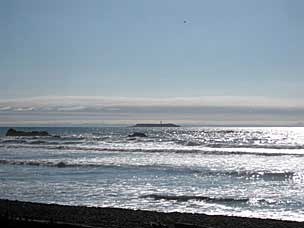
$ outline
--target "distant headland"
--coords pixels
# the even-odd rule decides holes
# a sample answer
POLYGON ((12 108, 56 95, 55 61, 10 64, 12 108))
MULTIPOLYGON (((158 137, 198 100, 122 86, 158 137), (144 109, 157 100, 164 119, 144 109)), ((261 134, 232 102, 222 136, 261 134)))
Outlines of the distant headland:
POLYGON ((133 127, 180 127, 180 126, 175 124, 169 123, 163 123, 155 124, 143 123, 139 123, 132 126, 133 127))

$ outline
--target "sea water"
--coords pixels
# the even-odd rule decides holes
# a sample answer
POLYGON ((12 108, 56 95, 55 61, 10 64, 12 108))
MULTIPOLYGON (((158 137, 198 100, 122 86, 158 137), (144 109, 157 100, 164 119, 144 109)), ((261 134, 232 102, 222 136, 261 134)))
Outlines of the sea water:
POLYGON ((0 128, 0 198, 6 199, 47 203, 140 209, 167 212, 184 212, 280 219, 287 220, 304 221, 304 128, 296 127, 280 128, 276 127, 246 128, 232 127, 228 128, 196 127, 164 128, 103 127, 97 128, 57 128, 18 128, 25 131, 46 130, 57 137, 5 137, 6 128, 0 128), (148 137, 132 138, 127 136, 136 131, 144 132, 148 137))

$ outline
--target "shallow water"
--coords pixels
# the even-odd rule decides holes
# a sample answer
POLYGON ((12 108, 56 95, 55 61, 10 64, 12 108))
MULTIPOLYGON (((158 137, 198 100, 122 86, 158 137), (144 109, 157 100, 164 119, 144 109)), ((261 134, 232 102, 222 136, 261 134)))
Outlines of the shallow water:
POLYGON ((102 128, 21 128, 25 130, 46 130, 61 137, 3 137, 7 128, 0 128, 0 198, 50 203, 56 203, 72 205, 105 206, 163 211, 173 211, 244 216, 304 221, 304 128, 205 128, 201 127, 183 128, 151 128, 106 127, 102 128), (148 138, 129 138, 127 135, 139 130, 147 134, 148 138))

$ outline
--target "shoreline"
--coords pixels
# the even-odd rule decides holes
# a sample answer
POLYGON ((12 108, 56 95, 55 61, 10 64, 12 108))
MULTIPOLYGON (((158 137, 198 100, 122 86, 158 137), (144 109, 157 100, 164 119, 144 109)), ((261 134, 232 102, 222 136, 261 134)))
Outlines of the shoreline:
POLYGON ((28 225, 39 227, 61 227, 65 226, 76 227, 145 227, 179 227, 192 228, 196 227, 213 228, 222 228, 226 227, 241 228, 281 228, 296 228, 304 227, 304 222, 288 221, 283 220, 265 219, 228 216, 199 214, 172 212, 168 213, 151 211, 127 209, 95 207, 75 206, 69 206, 54 204, 37 203, 0 199, 0 207, 1 223, 5 222, 9 223, 10 227, 18 227, 28 225))

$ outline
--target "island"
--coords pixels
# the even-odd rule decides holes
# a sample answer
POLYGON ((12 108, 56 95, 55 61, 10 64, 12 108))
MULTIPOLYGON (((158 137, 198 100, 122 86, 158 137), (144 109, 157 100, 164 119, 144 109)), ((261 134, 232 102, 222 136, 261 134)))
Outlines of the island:
POLYGON ((138 123, 140 124, 136 124, 133 126, 131 127, 180 127, 180 126, 175 124, 169 123, 161 123, 157 124, 143 123, 138 123))
POLYGON ((28 132, 22 131, 18 131, 15 129, 11 128, 7 131, 6 136, 50 136, 50 134, 48 132, 44 131, 34 131, 28 132))

